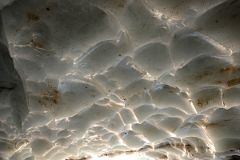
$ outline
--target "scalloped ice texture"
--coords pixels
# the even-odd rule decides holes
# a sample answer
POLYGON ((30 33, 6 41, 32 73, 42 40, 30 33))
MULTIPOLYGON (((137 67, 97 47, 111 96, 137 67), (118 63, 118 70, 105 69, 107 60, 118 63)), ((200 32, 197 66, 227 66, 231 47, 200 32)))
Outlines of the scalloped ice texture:
POLYGON ((183 160, 227 160, 240 159, 240 98, 240 65, 239 35, 240 21, 240 1, 236 0, 107 0, 17 0, 1 0, 0 4, 2 21, 0 39, 0 160, 86 160, 127 159, 150 160, 154 159, 183 160))

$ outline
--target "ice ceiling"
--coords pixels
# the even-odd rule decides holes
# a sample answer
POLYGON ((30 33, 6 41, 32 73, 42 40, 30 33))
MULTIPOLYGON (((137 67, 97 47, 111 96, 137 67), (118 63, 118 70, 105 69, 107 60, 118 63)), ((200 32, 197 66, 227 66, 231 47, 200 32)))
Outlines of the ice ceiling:
POLYGON ((234 0, 14 0, 1 0, 0 71, 0 160, 137 160, 240 160, 240 64, 240 0, 234 0))

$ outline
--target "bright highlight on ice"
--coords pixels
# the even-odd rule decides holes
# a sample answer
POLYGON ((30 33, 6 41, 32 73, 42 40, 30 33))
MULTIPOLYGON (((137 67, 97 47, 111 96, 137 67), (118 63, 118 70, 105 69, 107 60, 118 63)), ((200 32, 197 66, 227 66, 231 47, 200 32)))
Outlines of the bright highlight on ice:
POLYGON ((122 155, 111 157, 99 157, 91 158, 91 160, 153 160, 155 159, 145 156, 147 155, 139 154, 129 154, 131 155, 122 154, 122 155))

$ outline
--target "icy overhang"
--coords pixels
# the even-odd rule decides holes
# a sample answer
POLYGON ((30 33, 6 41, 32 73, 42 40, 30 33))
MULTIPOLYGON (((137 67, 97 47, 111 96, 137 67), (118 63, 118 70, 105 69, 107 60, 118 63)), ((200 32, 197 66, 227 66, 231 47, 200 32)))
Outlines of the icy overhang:
POLYGON ((240 114, 239 100, 240 88, 239 45, 240 1, 234 0, 191 0, 187 1, 171 0, 25 0, 8 1, 4 0, 0 2, 2 22, 1 27, 0 64, 0 159, 23 160, 113 160, 123 159, 140 160, 165 159, 174 160, 200 159, 221 160, 239 158, 240 136, 239 120, 240 114))

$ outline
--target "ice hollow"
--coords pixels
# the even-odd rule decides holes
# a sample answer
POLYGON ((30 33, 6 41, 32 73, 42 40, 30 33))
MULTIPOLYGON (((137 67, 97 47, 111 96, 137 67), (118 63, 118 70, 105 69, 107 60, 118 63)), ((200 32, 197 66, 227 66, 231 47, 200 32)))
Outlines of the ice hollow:
POLYGON ((240 4, 238 0, 190 0, 186 1, 172 0, 66 0, 1 0, 0 5, 1 12, 0 36, 0 160, 117 160, 121 159, 142 160, 227 160, 240 159, 240 99, 240 71, 239 30, 240 4))

